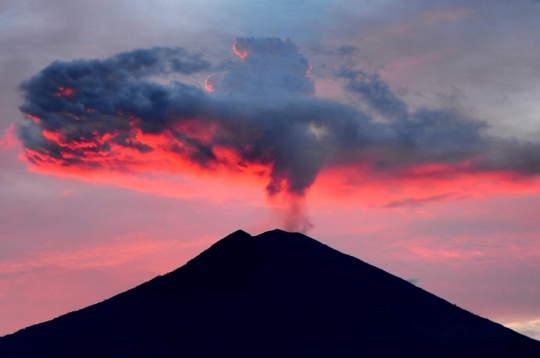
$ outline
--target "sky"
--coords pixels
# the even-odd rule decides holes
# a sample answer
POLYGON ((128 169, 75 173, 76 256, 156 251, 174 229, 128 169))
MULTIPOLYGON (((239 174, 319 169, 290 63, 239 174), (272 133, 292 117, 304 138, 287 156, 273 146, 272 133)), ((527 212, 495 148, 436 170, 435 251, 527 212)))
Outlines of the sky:
POLYGON ((539 2, 530 0, 347 1, 343 0, 252 1, 236 0, 132 1, 0 0, 0 336, 103 300, 180 266, 229 233, 242 229, 254 235, 275 228, 298 231, 404 279, 463 308, 540 340, 540 93, 539 2))

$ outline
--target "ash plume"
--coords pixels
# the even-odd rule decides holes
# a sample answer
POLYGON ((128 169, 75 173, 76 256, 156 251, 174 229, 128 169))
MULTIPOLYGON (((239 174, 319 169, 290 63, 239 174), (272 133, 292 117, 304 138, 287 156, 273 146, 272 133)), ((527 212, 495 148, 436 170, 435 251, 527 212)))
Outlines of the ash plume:
POLYGON ((305 195, 321 171, 339 166, 369 168, 368 173, 393 177, 412 175, 415 168, 432 164, 443 164, 451 173, 503 172, 518 176, 530 176, 540 174, 540 144, 484 136, 481 132, 487 124, 472 119, 453 109, 432 110, 423 108, 412 111, 379 76, 349 69, 336 73, 336 78, 344 81, 344 89, 364 104, 364 110, 337 101, 316 98, 314 83, 308 76, 310 65, 292 41, 273 38, 237 38, 233 49, 240 58, 224 73, 214 73, 212 65, 201 56, 180 48, 141 49, 101 59, 54 62, 21 85, 24 102, 20 109, 28 118, 18 129, 18 135, 24 146, 27 160, 34 165, 54 167, 63 170, 73 167, 84 170, 102 169, 115 171, 142 172, 149 170, 188 171, 192 168, 212 172, 223 170, 248 173, 250 167, 266 168, 258 173, 267 179, 266 192, 270 199, 282 195, 292 202, 289 229, 306 230, 310 225, 303 208, 305 195), (206 88, 177 81, 157 81, 174 73, 189 75, 207 72, 206 88), (375 113, 385 120, 374 120, 375 113))

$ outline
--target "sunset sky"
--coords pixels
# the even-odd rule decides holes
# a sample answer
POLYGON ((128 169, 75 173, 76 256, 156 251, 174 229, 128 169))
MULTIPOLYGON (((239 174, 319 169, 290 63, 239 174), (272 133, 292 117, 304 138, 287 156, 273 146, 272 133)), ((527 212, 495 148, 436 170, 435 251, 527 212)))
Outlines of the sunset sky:
POLYGON ((540 340, 540 20, 540 0, 462 1, 228 0, 136 1, 0 0, 0 336, 100 301, 177 268, 221 238, 240 228, 254 235, 277 227, 306 234, 332 247, 381 268, 474 313, 540 340))

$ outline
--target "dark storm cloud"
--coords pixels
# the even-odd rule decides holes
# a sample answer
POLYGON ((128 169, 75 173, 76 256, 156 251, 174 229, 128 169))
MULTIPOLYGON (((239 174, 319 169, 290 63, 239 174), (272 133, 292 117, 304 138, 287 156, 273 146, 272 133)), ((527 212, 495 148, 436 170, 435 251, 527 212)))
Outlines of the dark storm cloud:
POLYGON ((31 120, 19 128, 19 136, 26 148, 28 159, 38 165, 53 162, 63 167, 76 166, 89 169, 99 167, 123 171, 143 161, 146 154, 175 155, 200 168, 210 170, 222 166, 241 170, 257 163, 270 168, 267 192, 270 196, 283 192, 303 196, 323 168, 334 166, 369 166, 371 172, 394 176, 412 175, 412 169, 427 164, 444 164, 450 172, 504 171, 522 175, 540 174, 540 145, 486 137, 480 133, 485 124, 466 117, 454 110, 410 109, 378 75, 344 69, 335 76, 345 82, 344 88, 365 104, 366 110, 313 96, 314 84, 308 77, 309 63, 290 40, 242 38, 236 40, 234 48, 242 60, 232 64, 227 72, 212 74, 206 83, 212 93, 195 86, 175 81, 167 83, 154 78, 172 73, 192 74, 211 69, 210 63, 182 49, 157 48, 123 53, 104 60, 81 60, 70 62, 54 62, 21 86, 25 101, 21 109, 31 120), (160 136, 167 139, 166 143, 145 142, 138 134, 160 136), (131 149, 140 155, 118 156, 119 149, 131 149), (222 148, 235 152, 235 160, 219 154, 222 148), (372 112, 383 118, 373 120, 372 112))

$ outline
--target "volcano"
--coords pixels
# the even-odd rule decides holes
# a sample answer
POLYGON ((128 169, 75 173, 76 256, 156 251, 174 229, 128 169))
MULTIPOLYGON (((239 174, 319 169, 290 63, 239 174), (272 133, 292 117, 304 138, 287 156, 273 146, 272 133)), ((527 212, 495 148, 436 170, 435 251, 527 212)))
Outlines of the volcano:
POLYGON ((495 323, 466 311, 403 280, 355 258, 339 252, 302 234, 275 230, 256 236, 238 231, 222 239, 180 268, 102 302, 0 338, 0 357, 322 357, 540 357, 540 343, 495 323))

